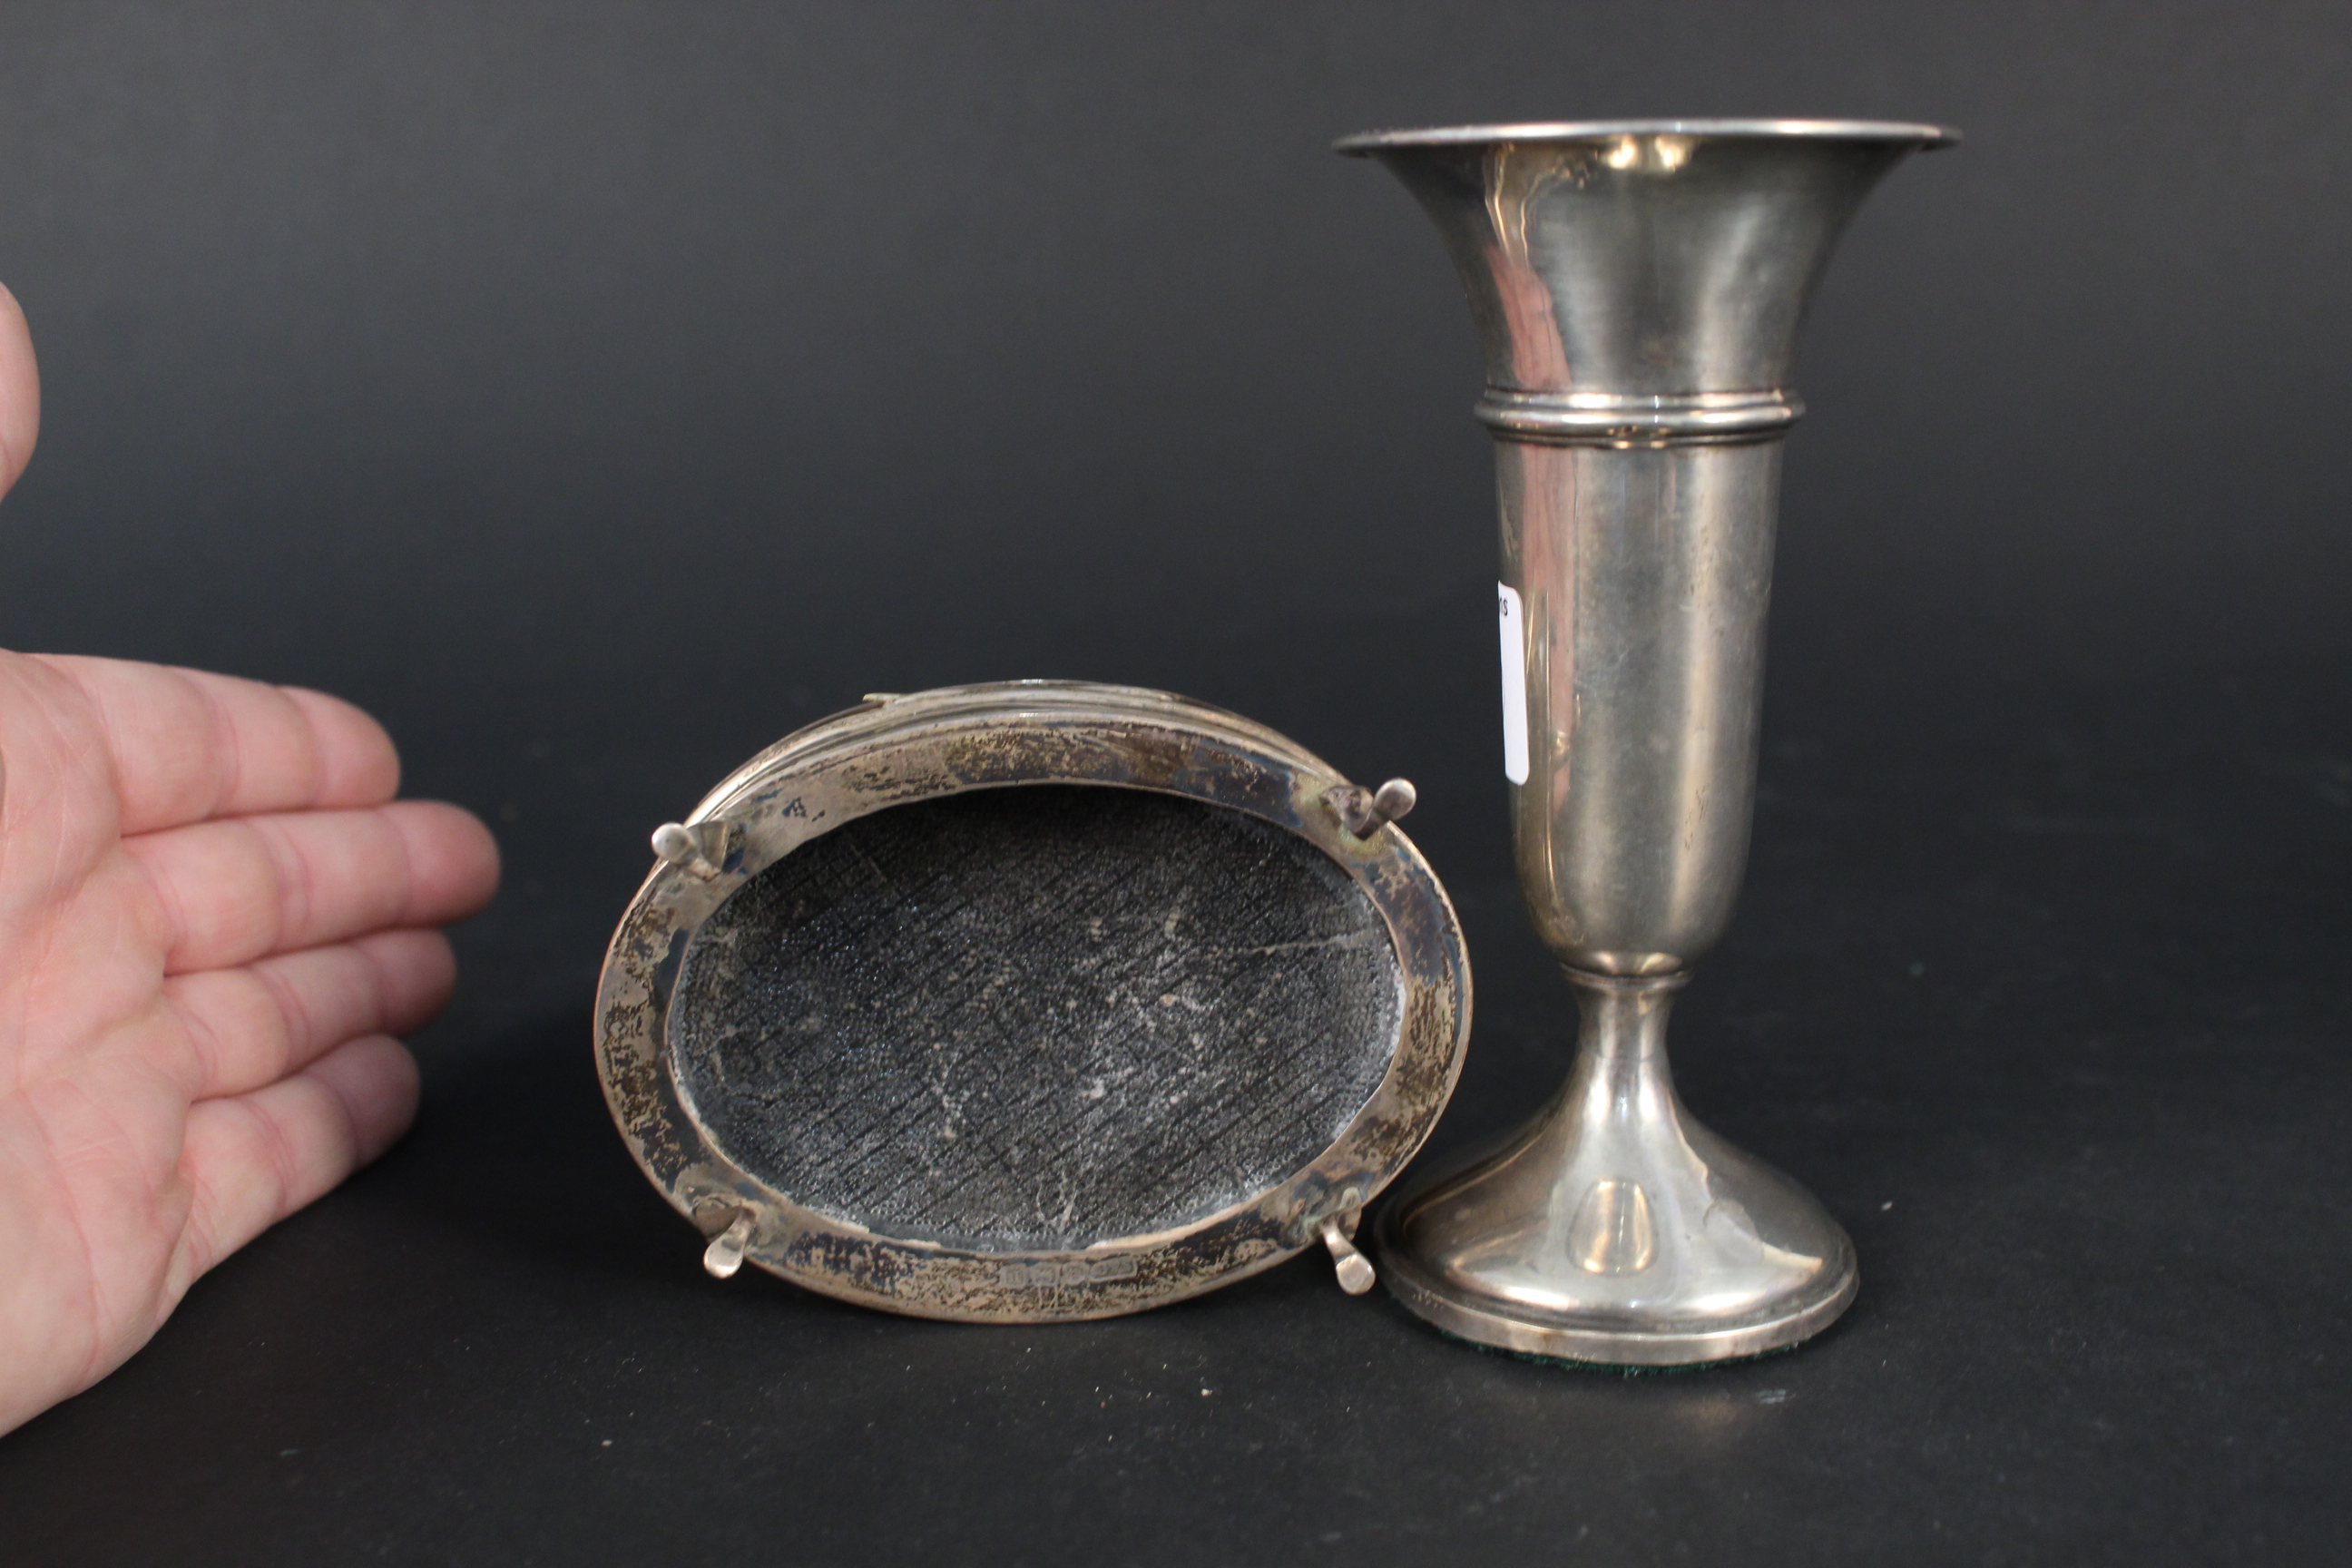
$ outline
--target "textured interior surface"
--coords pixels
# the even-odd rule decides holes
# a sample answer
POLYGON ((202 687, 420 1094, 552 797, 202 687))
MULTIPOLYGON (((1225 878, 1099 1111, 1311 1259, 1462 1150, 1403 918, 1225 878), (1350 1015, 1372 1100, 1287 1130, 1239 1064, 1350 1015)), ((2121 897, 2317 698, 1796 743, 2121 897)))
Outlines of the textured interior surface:
POLYGON ((871 814, 810 842, 746 884, 701 928, 684 960, 669 1019, 681 1081, 704 1124, 737 1162, 798 1202, 887 1233, 1003 1248, 1067 1247, 1181 1223, 1220 1210, 1288 1176, 1330 1143, 1377 1089, 1399 1037, 1401 987, 1395 953, 1376 910, 1340 868, 1308 842, 1240 813, 1139 790, 1037 784, 973 792, 871 814))

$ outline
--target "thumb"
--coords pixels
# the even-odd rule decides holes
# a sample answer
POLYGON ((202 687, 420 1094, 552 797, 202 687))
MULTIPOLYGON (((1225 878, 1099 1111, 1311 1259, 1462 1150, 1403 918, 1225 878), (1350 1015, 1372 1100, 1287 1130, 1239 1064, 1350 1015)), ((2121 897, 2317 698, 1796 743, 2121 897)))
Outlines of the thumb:
POLYGON ((13 486, 29 460, 37 440, 39 422, 39 388, 37 364, 27 322, 15 295, 0 285, 0 495, 13 486))

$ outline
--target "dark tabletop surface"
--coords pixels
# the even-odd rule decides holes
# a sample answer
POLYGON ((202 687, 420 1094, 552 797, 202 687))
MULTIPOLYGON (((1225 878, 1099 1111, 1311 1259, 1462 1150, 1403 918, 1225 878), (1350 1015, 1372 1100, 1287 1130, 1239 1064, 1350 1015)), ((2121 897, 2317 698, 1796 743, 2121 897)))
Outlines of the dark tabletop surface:
POLYGON ((2331 6, 1798 4, 1179 6, 1123 21, 1091 5, 217 6, 27 4, 0 17, 0 272, 32 313, 47 395, 40 456, 0 513, 0 643, 179 660, 345 691, 387 719, 418 791, 468 804, 502 837, 507 891, 460 934, 460 999, 422 1038, 424 1112, 385 1160, 223 1265, 118 1373, 0 1440, 0 1563, 2154 1563, 2341 1562, 2352 1532, 2352 448, 2341 431, 2352 254, 2352 29, 2331 6), (1211 1297, 1123 1321, 1039 1330, 936 1325, 843 1307, 751 1272, 722 1285, 614 1135, 593 1073, 587 1015, 605 936, 649 862, 646 836, 763 743, 868 691, 1041 674, 1170 687, 1273 723, 1360 781, 1406 773, 1422 790, 1410 827, 1459 904, 1477 974, 1475 1038, 1435 1152, 1526 1116, 1566 1070, 1571 1005, 1517 906, 1494 731, 1492 486, 1461 299, 1426 224, 1379 171, 1329 157, 1328 138, 1374 124, 1669 110, 1946 120, 1970 141, 1896 174, 1849 236, 1810 325, 1789 462, 1755 847, 1737 921, 1675 1010, 1677 1081, 1697 1116, 1811 1185, 1856 1239, 1862 1292, 1838 1325, 1792 1353, 1675 1375, 1575 1371, 1466 1348, 1305 1258, 1211 1297))

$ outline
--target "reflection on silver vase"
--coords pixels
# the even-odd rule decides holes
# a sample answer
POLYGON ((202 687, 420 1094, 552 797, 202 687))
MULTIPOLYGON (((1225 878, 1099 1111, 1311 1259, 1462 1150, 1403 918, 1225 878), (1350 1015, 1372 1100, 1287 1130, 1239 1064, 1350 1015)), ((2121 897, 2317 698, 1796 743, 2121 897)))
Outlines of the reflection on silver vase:
POLYGON ((1671 1365, 1751 1354, 1800 1341, 1834 1321, 1856 1289, 1853 1250, 1838 1224, 1799 1185, 1704 1130, 1680 1106, 1667 1067, 1664 1031, 1674 994, 1727 922, 1748 854, 1781 437, 1801 410, 1789 385, 1794 342, 1807 299, 1843 227, 1879 178, 1909 153, 1954 140, 1932 126, 1843 122, 1689 121, 1498 127, 1369 134, 1342 141, 1339 151, 1375 157, 1405 183, 1436 221, 1467 289, 1486 354, 1487 390, 1476 411, 1497 438, 1506 746, 1520 882, 1538 931, 1562 963, 1582 1014, 1577 1058, 1561 1096, 1498 1149, 1423 1181, 1385 1211, 1383 1277, 1412 1310, 1460 1336, 1527 1352, 1601 1363, 1671 1365))

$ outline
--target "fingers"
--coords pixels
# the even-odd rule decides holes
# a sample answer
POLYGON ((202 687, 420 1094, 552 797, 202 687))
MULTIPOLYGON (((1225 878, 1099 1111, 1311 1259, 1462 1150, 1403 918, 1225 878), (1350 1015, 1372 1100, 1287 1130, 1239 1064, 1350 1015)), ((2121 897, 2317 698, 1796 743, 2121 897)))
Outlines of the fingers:
POLYGON ((336 942, 380 930, 443 925, 477 912, 496 890, 499 854, 488 829, 460 808, 433 802, 398 802, 370 810, 306 812, 198 823, 128 840, 123 847, 153 887, 164 917, 165 973, 231 967, 266 956, 336 942))
POLYGON ((199 1101, 189 1112, 180 1166, 191 1187, 191 1209, 168 1280, 174 1298, 193 1279, 275 1223, 329 1191, 353 1170, 377 1157, 405 1130, 414 1117, 419 1082, 414 1059, 396 1040, 371 1035, 344 1044, 291 1077, 248 1093, 199 1101))
POLYGON ((455 962, 447 940, 436 931, 385 931, 354 942, 282 955, 245 967, 180 975, 165 983, 166 1005, 195 1047, 184 1090, 192 1101, 247 1093, 304 1068, 342 1042, 374 1034, 405 1035, 427 1024, 447 1002, 455 982, 455 962))
POLYGON ((366 806, 390 800, 398 789, 398 755, 382 727, 356 707, 324 694, 177 668, 75 656, 36 656, 73 682, 100 715, 112 754, 124 836, 135 835, 215 817, 310 808, 366 806))
POLYGON ((37 363, 26 321, 14 295, 0 286, 0 494, 5 494, 21 475, 34 450, 39 425, 39 390, 37 363))

